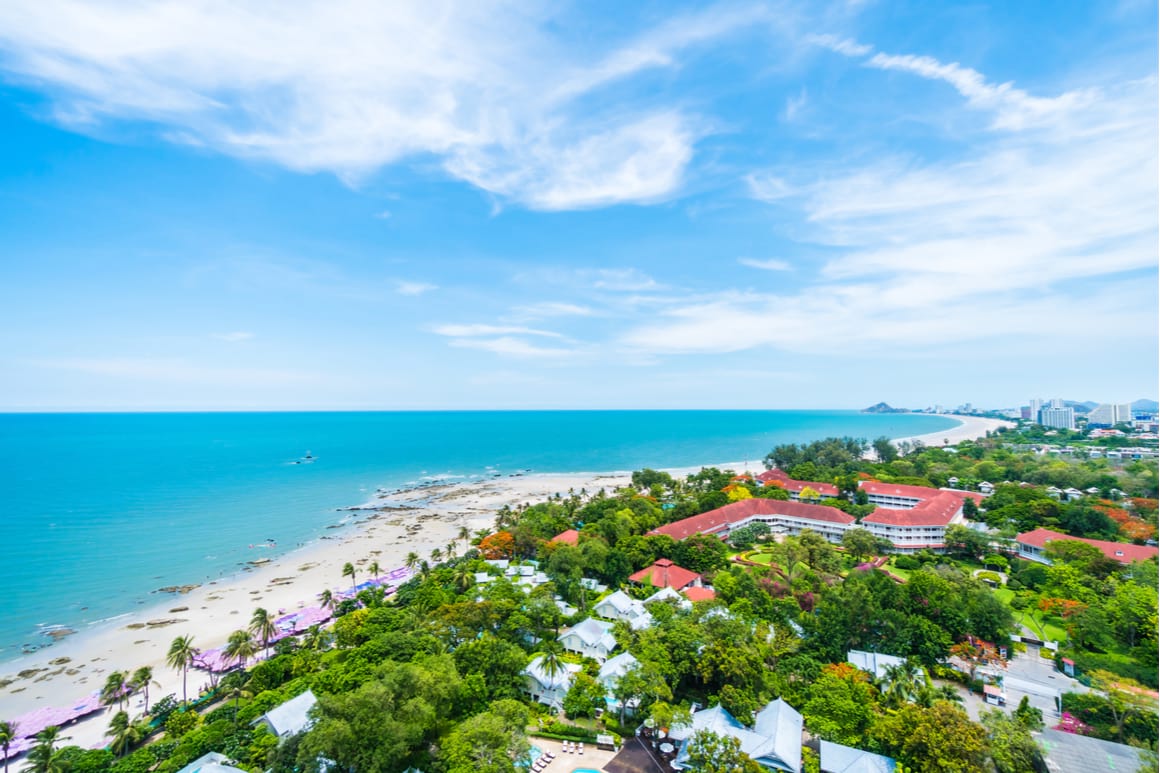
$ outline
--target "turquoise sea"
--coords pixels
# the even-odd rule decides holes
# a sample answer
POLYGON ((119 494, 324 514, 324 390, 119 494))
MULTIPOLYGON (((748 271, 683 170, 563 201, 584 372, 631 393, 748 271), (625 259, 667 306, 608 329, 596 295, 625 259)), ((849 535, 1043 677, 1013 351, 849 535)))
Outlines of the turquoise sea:
POLYGON ((945 417, 901 414, 874 415, 848 411, 555 411, 543 412, 196 413, 180 414, 0 414, 0 582, 6 601, 0 620, 0 660, 18 656, 24 646, 46 645, 45 625, 80 629, 160 599, 150 593, 160 587, 196 583, 233 573, 259 553, 270 558, 315 538, 345 515, 336 509, 366 502, 378 487, 397 488, 441 476, 483 477, 499 473, 628 470, 761 458, 777 443, 806 441, 832 435, 900 437, 941 430, 957 423, 945 417), (249 545, 276 539, 277 548, 257 551, 249 545), (293 464, 309 452, 316 459, 310 464, 293 464))

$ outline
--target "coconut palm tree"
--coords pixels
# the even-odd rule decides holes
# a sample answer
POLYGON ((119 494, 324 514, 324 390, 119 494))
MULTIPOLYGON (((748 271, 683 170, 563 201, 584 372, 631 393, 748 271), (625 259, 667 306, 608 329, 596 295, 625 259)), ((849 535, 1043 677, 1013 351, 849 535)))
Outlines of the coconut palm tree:
POLYGON ((562 659, 560 651, 556 647, 552 647, 545 650, 541 663, 541 670, 545 676, 552 680, 566 670, 565 664, 562 659))
POLYGON ((430 557, 433 562, 438 563, 443 559, 442 551, 438 548, 434 548, 431 552, 430 557))
POLYGON ((28 753, 28 759, 31 764, 27 769, 28 773, 64 773, 60 752, 56 748, 56 744, 60 737, 60 728, 56 726, 49 726, 35 736, 37 743, 28 753))
POLYGON ((319 594, 318 598, 321 608, 328 609, 333 612, 338 603, 333 592, 329 589, 326 589, 319 594))
POLYGON ((12 742, 16 740, 16 727, 14 723, 7 721, 0 721, 0 747, 4 754, 4 773, 8 773, 8 762, 9 750, 12 742))
POLYGON ((356 570, 353 564, 349 562, 344 564, 342 571, 342 577, 351 577, 352 587, 352 594, 355 590, 356 586, 355 582, 356 574, 356 570))
POLYGON ((242 686, 235 684, 235 686, 229 690, 229 697, 232 697, 234 701, 234 710, 233 714, 235 727, 237 726, 239 705, 241 697, 252 698, 252 693, 245 690, 242 686))
POLYGON ((112 706, 115 702, 120 708, 126 700, 129 689, 127 683, 127 673, 119 671, 113 671, 107 676, 106 681, 100 692, 100 697, 101 703, 107 706, 112 706))
POLYGON ((268 656, 269 640, 276 635, 277 629, 271 616, 264 608, 257 608, 252 615, 249 630, 255 637, 261 640, 263 648, 268 656))
POLYGON ((421 559, 416 552, 412 551, 407 554, 404 561, 405 568, 414 571, 419 565, 421 559))
POLYGON ((166 661, 171 668, 181 671, 183 676, 183 702, 188 702, 187 691, 187 678, 188 670, 192 666, 198 651, 193 645, 191 635, 176 637, 171 644, 167 654, 166 661))
POLYGON ((467 591, 474 583, 474 574, 466 563, 461 563, 454 568, 452 575, 452 580, 461 593, 467 591))
POLYGON ((372 579, 378 578, 381 573, 381 569, 380 565, 376 559, 370 563, 368 567, 368 571, 372 579))
POLYGON ((127 712, 119 711, 111 720, 108 733, 112 740, 110 746, 115 755, 123 756, 148 735, 149 727, 147 723, 141 722, 132 722, 127 712))
POLYGON ((139 691, 143 692, 144 700, 144 713, 148 715, 149 709, 149 688, 151 684, 161 686, 154 680, 153 669, 149 666, 145 666, 137 669, 130 680, 130 687, 135 692, 139 691))
POLYGON ((471 533, 470 529, 466 526, 461 526, 458 530, 457 539, 465 543, 470 542, 471 537, 471 533))
POLYGON ((257 653, 257 648, 254 641, 249 632, 242 630, 236 630, 231 634, 223 651, 227 658, 236 662, 244 669, 247 661, 257 653))
POLYGON ((920 692, 921 682, 915 675, 915 666, 907 661, 899 664, 885 667, 882 680, 885 685, 884 699, 888 706, 897 707, 911 700, 920 692))
POLYGON ((419 570, 421 574, 424 578, 428 577, 430 572, 431 568, 429 564, 426 560, 419 561, 419 570))

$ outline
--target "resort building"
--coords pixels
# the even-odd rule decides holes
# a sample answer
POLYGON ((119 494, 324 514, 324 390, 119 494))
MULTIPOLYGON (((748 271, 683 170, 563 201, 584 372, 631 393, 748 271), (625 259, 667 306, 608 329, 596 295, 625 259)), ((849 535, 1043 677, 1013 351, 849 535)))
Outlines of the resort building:
POLYGON ((307 730, 312 724, 309 714, 310 710, 316 705, 317 700, 311 689, 276 707, 253 721, 252 725, 264 725, 270 732, 281 740, 307 730))
POLYGON ((716 598, 715 592, 712 588, 705 586, 692 586, 684 589, 682 593, 689 602, 708 601, 712 600, 716 598))
MULTIPOLYGON (((650 585, 657 588, 671 588, 677 592, 689 587, 701 586, 702 578, 700 574, 676 565, 670 559, 659 559, 649 566, 629 576, 629 580, 635 583, 643 585, 650 585)), ((649 533, 661 533, 659 529, 649 533)))
POLYGON ((1032 531, 1019 534, 1016 538, 1017 553, 1020 558, 1050 565, 1051 561, 1046 555, 1047 545, 1053 541, 1070 541, 1081 542, 1098 548, 1105 556, 1122 564, 1129 564, 1133 562, 1146 560, 1157 556, 1160 551, 1155 547, 1075 537, 1043 528, 1038 528, 1032 531))
POLYGON ((820 770, 824 773, 894 773, 897 765, 892 758, 823 740, 820 743, 820 770))
POLYGON ((767 770, 800 773, 802 766, 802 715, 783 700, 778 699, 769 703, 755 716, 753 729, 747 728, 733 717, 731 713, 720 705, 697 712, 693 715, 691 726, 670 732, 670 736, 683 742, 676 758, 671 764, 674 769, 683 770, 688 767, 688 742, 698 731, 707 730, 723 737, 732 737, 739 741, 743 752, 767 770))
POLYGON ((641 630, 652 625, 652 617, 645 607, 645 603, 632 598, 623 591, 619 590, 596 603, 593 608, 594 613, 602 618, 626 621, 633 630, 641 630))
POLYGON ((731 531, 753 523, 765 523, 778 535, 798 535, 807 528, 838 544, 845 531, 859 525, 873 534, 890 542, 895 552, 938 551, 945 549, 945 531, 949 525, 963 523, 962 509, 966 497, 981 503, 985 496, 974 492, 864 481, 860 487, 877 509, 857 524, 854 517, 834 507, 797 502, 757 498, 739 501, 714 510, 659 527, 649 534, 665 534, 679 541, 698 533, 713 534, 726 538, 731 531))
POLYGON ((1087 419, 1089 427, 1098 426, 1111 427, 1117 424, 1131 424, 1134 419, 1131 404, 1101 404, 1088 413, 1087 419))
POLYGON ((766 485, 777 486, 786 490, 792 501, 800 501, 801 493, 804 489, 808 488, 817 493, 817 499, 837 498, 840 492, 836 486, 832 484, 819 482, 794 480, 782 470, 775 468, 757 475, 757 480, 766 485))
POLYGON ((543 654, 532 659, 524 671, 525 687, 533 700, 558 711, 562 708, 563 701, 571 685, 573 678, 583 668, 578 664, 561 662, 559 671, 549 676, 543 669, 543 654))
POLYGON ((589 617, 559 635, 559 640, 565 650, 587 657, 590 657, 600 662, 604 662, 617 645, 616 641, 611 632, 613 627, 612 623, 589 617))

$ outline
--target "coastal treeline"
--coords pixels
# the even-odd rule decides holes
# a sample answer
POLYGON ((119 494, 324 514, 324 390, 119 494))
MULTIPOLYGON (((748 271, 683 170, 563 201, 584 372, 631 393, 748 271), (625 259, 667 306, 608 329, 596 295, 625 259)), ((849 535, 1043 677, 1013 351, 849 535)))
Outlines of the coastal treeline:
MULTIPOLYGON (((1114 539, 1136 539, 1110 511, 1154 529, 1154 473, 1070 463, 1098 483, 1086 502, 1060 502, 1044 494, 1044 482, 1075 482, 1049 462, 1012 452, 995 438, 953 449, 911 448, 905 456, 866 458, 867 443, 842 439, 772 450, 768 460, 796 478, 834 485, 847 496, 818 502, 859 512, 858 480, 938 485, 986 478, 997 490, 972 515, 1001 536, 980 538, 975 530, 948 531, 949 553, 889 557, 880 541, 837 546, 811 531, 777 540, 759 527, 727 542, 708 534, 681 540, 647 533, 659 526, 750 497, 787 498, 786 490, 741 472, 708 468, 682 478, 646 468, 624 489, 562 492, 546 501, 499 510, 493 527, 423 556, 407 556, 415 575, 391 596, 372 588, 344 601, 325 588, 319 598, 337 614, 332 625, 272 644, 260 609, 228 648, 235 665, 206 695, 162 695, 142 718, 127 715, 123 688, 109 688, 111 745, 102 751, 63 746, 61 735, 48 733, 28 755, 31 771, 174 772, 212 750, 227 755, 242 769, 284 773, 328 769, 400 773, 412 768, 435 773, 516 773, 536 736, 593 742, 598 733, 625 739, 643 725, 655 733, 689 724, 692 707, 722 706, 744 724, 772 699, 781 698, 800 711, 810 736, 890 756, 910 770, 973 771, 990 767, 1002 773, 1043 769, 1042 752, 1031 735, 1045 719, 1026 703, 1011 712, 987 711, 974 723, 962 706, 965 693, 983 689, 976 670, 994 661, 997 644, 1027 626, 1056 638, 1094 691, 1063 696, 1068 727, 1102 738, 1156 748, 1157 712, 1144 687, 1156 688, 1157 561, 1124 567, 1070 542, 1051 545, 1052 566, 1026 563, 1004 550, 1002 534, 1041 525, 1114 539), (559 633, 593 614, 594 604, 619 588, 641 602, 656 592, 627 578, 661 559, 702 575, 716 598, 689 604, 678 597, 646 603, 652 624, 638 628, 619 620, 610 629, 618 650, 633 655, 634 664, 609 684, 600 683, 600 663, 563 650, 559 633), (279 740, 255 719, 308 689, 318 698, 309 730, 279 740), (529 699, 526 671, 533 661, 548 675, 579 669, 556 710, 529 699), (904 661, 875 676, 845 663, 849 649, 888 653, 904 661), (524 562, 546 580, 527 587, 502 562, 524 562)), ((711 769, 748 769, 751 761, 722 739, 698 736, 693 752, 711 769)), ((184 675, 197 641, 178 637, 170 666, 184 675)), ((817 756, 805 749, 804 770, 818 771, 817 756)), ((336 583, 356 580, 354 562, 336 583)))

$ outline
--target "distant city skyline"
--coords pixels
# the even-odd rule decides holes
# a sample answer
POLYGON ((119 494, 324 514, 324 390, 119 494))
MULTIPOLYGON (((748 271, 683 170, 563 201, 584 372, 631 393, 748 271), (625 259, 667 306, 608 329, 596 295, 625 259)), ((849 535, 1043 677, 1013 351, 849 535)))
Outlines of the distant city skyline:
POLYGON ((0 410, 64 410, 698 408, 862 408, 873 404, 1020 408, 1035 394, 1115 404, 1156 397, 1159 372, 1156 3, 951 5, 907 2, 581 4, 565 8, 404 1, 376 7, 345 0, 278 9, 256 3, 167 5, 15 0, 0 6, 0 301, 0 410))

